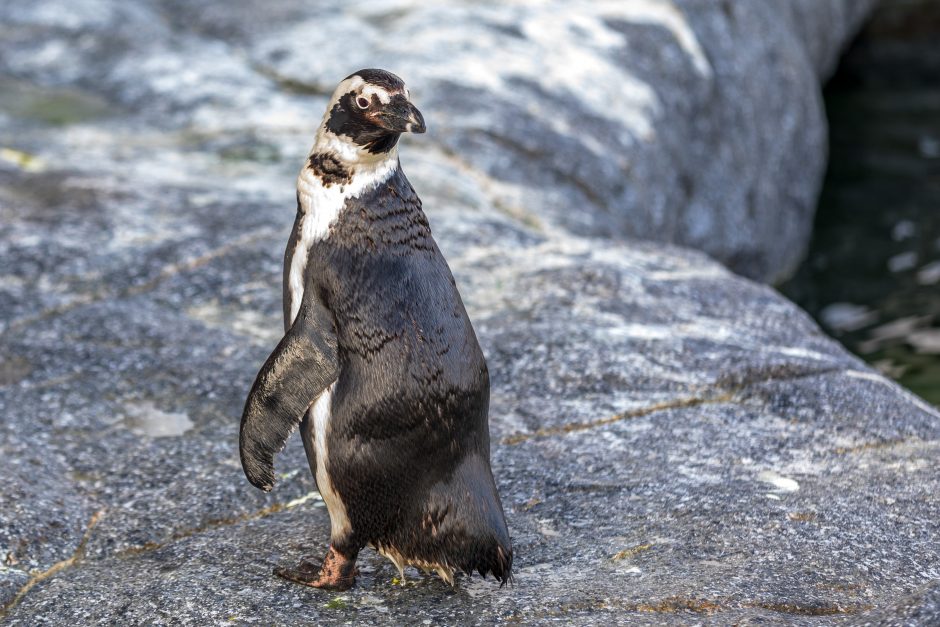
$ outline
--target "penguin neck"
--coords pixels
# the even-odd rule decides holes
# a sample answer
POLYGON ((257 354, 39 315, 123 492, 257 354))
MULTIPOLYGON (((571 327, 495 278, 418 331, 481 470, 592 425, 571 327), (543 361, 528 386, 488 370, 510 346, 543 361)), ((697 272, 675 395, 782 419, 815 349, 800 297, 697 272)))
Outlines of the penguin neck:
POLYGON ((346 200, 360 196, 388 180, 399 167, 398 149, 394 146, 386 152, 372 154, 352 142, 321 127, 305 164, 298 177, 297 186, 299 209, 308 215, 331 214, 330 222, 336 217, 346 200))

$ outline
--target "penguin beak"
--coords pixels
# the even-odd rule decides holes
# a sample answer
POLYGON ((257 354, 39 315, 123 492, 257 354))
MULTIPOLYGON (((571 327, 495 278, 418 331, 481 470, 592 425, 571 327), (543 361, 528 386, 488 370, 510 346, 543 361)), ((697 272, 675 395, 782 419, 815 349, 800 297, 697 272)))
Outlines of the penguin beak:
POLYGON ((392 132, 401 133, 406 132, 423 133, 427 130, 422 114, 410 101, 400 94, 396 94, 382 110, 376 114, 374 120, 380 127, 392 132))

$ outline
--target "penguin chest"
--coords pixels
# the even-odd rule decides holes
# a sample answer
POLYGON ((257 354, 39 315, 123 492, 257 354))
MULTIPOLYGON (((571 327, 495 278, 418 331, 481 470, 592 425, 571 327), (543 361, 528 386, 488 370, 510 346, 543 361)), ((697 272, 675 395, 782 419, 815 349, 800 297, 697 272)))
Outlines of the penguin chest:
POLYGON ((325 180, 313 169, 306 167, 301 170, 297 180, 297 196, 300 215, 292 237, 294 248, 287 261, 290 265, 285 286, 285 297, 290 299, 289 320, 293 321, 301 305, 308 270, 308 259, 311 248, 329 237, 331 228, 337 221, 349 201, 359 198, 365 190, 371 190, 391 176, 397 168, 397 156, 391 155, 385 159, 371 164, 360 164, 348 173, 352 176, 346 184, 338 184, 331 179, 325 180))

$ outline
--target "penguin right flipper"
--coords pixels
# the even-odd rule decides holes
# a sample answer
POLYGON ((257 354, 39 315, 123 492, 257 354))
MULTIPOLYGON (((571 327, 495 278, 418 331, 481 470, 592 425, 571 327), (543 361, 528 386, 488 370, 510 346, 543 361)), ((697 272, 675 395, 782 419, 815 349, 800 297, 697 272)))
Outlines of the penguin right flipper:
POLYGON ((332 313, 315 299, 307 297, 304 301, 292 325, 260 370, 247 399, 243 413, 240 430, 240 456, 243 469, 249 481, 255 486, 265 491, 271 490, 274 484, 274 455, 284 447, 290 435, 301 421, 308 408, 337 377, 339 371, 336 335, 332 313))

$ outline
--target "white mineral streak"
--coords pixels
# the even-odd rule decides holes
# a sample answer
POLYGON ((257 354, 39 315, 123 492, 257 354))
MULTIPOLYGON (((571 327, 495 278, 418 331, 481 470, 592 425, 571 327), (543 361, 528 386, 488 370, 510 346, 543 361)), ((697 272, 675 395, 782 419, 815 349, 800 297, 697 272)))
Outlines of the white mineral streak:
POLYGON ((773 471, 768 471, 758 473, 757 480, 773 485, 776 491, 789 493, 794 492, 799 490, 799 486, 798 482, 790 478, 780 475, 773 471))

